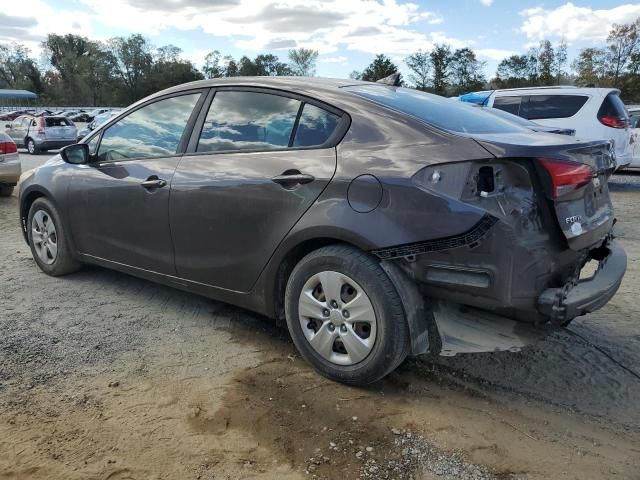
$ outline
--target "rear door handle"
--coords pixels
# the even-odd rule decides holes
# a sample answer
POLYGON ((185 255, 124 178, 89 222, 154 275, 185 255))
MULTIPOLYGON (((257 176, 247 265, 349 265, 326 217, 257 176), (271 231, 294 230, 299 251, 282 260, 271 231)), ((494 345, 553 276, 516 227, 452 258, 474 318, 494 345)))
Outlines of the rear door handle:
POLYGON ((148 189, 152 189, 161 188, 167 185, 167 181, 162 179, 160 179, 154 176, 148 178, 147 180, 142 182, 141 185, 144 188, 148 189))
POLYGON ((286 172, 280 175, 273 177, 272 181, 286 187, 289 186, 293 186, 297 184, 304 184, 309 183, 315 180, 314 176, 307 174, 303 174, 298 171, 294 171, 290 173, 286 172))

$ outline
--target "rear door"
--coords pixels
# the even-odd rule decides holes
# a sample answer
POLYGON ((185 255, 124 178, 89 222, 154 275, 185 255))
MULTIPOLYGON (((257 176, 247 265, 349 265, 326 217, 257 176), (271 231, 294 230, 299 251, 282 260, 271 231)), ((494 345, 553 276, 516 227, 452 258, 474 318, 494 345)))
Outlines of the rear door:
POLYGON ((170 209, 171 227, 174 240, 177 272, 180 277, 225 289, 245 292, 250 290, 278 244, 320 194, 334 174, 336 165, 335 139, 347 118, 330 107, 317 105, 295 96, 268 90, 235 88, 217 90, 209 109, 204 109, 189 146, 190 153, 184 156, 176 171, 172 185, 170 209))
POLYGON ((62 141, 70 141, 76 139, 76 129, 72 122, 67 117, 45 117, 44 121, 45 123, 45 136, 47 140, 62 141))
POLYGON ((175 275, 174 255, 168 216, 170 184, 196 117, 203 95, 203 91, 191 91, 156 99, 134 110, 107 127, 101 134, 99 145, 95 137, 89 141, 90 149, 97 152, 90 165, 78 165, 69 187, 69 211, 75 244, 82 254, 162 274, 175 275))
POLYGON ((10 128, 5 131, 14 141, 18 146, 23 146, 25 137, 27 132, 27 126, 30 119, 29 117, 22 116, 18 117, 9 124, 10 128))

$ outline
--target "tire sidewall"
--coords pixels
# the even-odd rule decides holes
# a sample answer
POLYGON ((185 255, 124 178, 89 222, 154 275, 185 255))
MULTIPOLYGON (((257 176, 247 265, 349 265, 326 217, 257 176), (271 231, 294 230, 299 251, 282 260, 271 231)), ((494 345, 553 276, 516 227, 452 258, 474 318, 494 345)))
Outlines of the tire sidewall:
POLYGON ((368 257, 365 253, 353 249, 359 256, 340 256, 333 254, 318 254, 321 250, 306 257, 295 267, 289 278, 285 296, 285 309, 288 328, 295 345, 303 356, 320 372, 332 379, 346 383, 363 385, 379 379, 397 366, 406 357, 408 342, 408 329, 399 298, 389 278, 376 261, 368 258, 369 262, 362 262, 360 257, 368 257), (325 359, 312 348, 303 332, 298 313, 299 296, 306 281, 312 276, 322 271, 333 271, 341 273, 351 278, 360 285, 371 301, 376 317, 376 337, 373 349, 366 358, 357 364, 345 366, 335 364, 325 359))
POLYGON ((47 274, 55 276, 63 274, 76 268, 76 263, 71 257, 65 231, 61 219, 52 203, 48 200, 44 198, 39 198, 34 201, 30 208, 27 220, 27 231, 29 242, 33 257, 40 269, 47 274), (32 234, 32 225, 34 214, 40 210, 45 211, 53 222, 56 230, 57 242, 58 249, 55 261, 51 264, 47 264, 41 261, 35 249, 32 234))

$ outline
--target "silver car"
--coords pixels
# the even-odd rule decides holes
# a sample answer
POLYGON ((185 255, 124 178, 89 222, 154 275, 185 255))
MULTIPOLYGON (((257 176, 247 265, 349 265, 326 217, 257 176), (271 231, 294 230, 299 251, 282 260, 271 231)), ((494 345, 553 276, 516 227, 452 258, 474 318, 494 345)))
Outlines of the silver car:
POLYGON ((46 151, 50 149, 58 149, 68 145, 76 143, 77 133, 77 128, 71 120, 63 116, 45 116, 36 118, 29 116, 21 116, 16 118, 12 123, 6 125, 6 132, 15 142, 20 147, 26 147, 30 154, 35 154, 41 151, 46 151))
POLYGON ((0 196, 10 196, 21 175, 21 166, 16 144, 7 134, 0 132, 0 196))

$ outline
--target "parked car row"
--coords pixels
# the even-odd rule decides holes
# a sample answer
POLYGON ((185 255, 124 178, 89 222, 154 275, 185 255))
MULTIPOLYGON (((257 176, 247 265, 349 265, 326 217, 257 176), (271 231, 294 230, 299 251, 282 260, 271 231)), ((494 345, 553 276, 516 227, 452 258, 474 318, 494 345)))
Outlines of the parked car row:
MULTIPOLYGON (((640 166, 640 148, 636 146, 638 135, 633 131, 636 126, 631 124, 630 116, 619 96, 621 91, 611 88, 583 88, 564 86, 562 87, 540 87, 508 89, 476 92, 458 97, 462 101, 479 104, 486 108, 499 110, 528 120, 535 124, 550 128, 572 130, 577 138, 588 140, 609 140, 614 148, 618 169, 630 166, 640 166)), ((640 118, 640 111, 636 109, 638 118, 640 118)))
POLYGON ((382 83, 295 77, 229 77, 175 86, 144 99, 97 126, 78 143, 63 149, 59 156, 21 177, 19 202, 21 225, 37 265, 53 277, 74 272, 84 263, 101 265, 247 308, 286 323, 297 349, 317 370, 331 379, 357 385, 372 383, 394 370, 408 354, 454 354, 503 350, 515 351, 579 317, 603 307, 618 290, 626 269, 626 254, 611 234, 615 219, 607 182, 616 167, 613 143, 623 159, 625 151, 626 118, 613 91, 558 89, 558 104, 533 91, 510 91, 493 97, 489 106, 503 106, 515 114, 574 135, 558 135, 485 109, 399 86, 397 76, 382 83), (598 138, 583 138, 592 119, 608 130, 598 138), (580 273, 588 260, 600 266, 587 278, 580 273), (564 122, 584 109, 581 122, 564 122))

